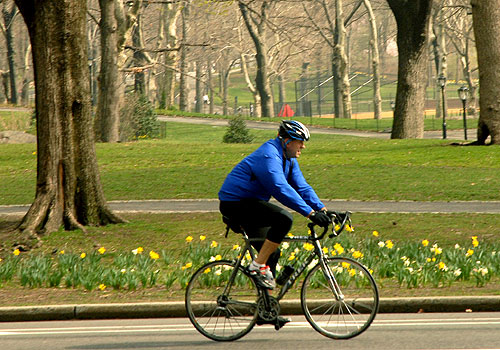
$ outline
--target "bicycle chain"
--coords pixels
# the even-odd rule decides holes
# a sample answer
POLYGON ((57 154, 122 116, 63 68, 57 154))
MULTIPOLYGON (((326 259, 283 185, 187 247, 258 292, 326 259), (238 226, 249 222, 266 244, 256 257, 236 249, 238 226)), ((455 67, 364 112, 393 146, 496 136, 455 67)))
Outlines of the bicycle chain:
POLYGON ((269 309, 266 308, 264 297, 260 297, 257 302, 258 312, 259 318, 266 321, 272 321, 276 320, 276 319, 280 313, 280 307, 279 303, 276 298, 272 297, 273 296, 268 296, 269 302, 269 309))

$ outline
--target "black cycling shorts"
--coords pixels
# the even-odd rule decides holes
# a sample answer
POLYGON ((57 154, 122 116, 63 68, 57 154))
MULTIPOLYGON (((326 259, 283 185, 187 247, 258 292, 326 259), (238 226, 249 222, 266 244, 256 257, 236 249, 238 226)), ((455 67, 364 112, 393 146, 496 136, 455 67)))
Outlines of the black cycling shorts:
POLYGON ((275 243, 281 243, 283 239, 291 229, 293 221, 293 216, 285 209, 277 205, 261 200, 255 200, 250 199, 239 201, 220 201, 220 212, 225 216, 239 223, 243 227, 250 238, 256 238, 260 237, 265 238, 275 243))

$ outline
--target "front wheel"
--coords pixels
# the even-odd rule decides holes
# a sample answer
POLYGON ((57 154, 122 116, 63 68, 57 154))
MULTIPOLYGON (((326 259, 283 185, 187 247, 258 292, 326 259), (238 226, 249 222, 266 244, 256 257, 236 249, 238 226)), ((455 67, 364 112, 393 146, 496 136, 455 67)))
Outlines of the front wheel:
POLYGON ((344 257, 325 258, 326 270, 325 272, 319 262, 307 275, 304 281, 301 292, 301 300, 302 308, 307 320, 315 330, 327 337, 335 339, 346 339, 354 337, 360 334, 368 328, 374 319, 378 310, 379 296, 376 284, 368 269, 358 262, 352 259, 344 257), (330 272, 336 281, 337 288, 328 277, 330 272))
POLYGON ((239 266, 235 274, 235 262, 222 260, 208 263, 203 266, 194 273, 186 289, 185 300, 186 311, 191 322, 200 333, 211 339, 219 341, 232 341, 242 337, 252 330, 256 321, 258 310, 256 302, 259 296, 259 292, 252 277, 249 276, 244 268, 239 266))

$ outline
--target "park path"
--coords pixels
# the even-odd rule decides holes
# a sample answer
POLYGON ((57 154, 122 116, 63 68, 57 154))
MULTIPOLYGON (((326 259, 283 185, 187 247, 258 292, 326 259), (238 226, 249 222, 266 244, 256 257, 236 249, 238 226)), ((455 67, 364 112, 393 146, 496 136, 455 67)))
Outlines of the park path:
MULTIPOLYGON (((500 201, 453 201, 449 202, 441 201, 426 202, 412 201, 368 201, 346 200, 329 200, 327 199, 322 201, 330 210, 372 213, 471 213, 500 214, 500 201)), ((219 203, 217 199, 163 199, 159 200, 143 200, 113 201, 107 202, 111 209, 117 212, 128 213, 140 212, 159 213, 213 212, 218 212, 218 207, 219 203)), ((0 215, 24 215, 29 208, 29 205, 2 205, 0 208, 0 215)))
MULTIPOLYGON (((352 130, 332 128, 325 128, 310 126, 308 127, 311 133, 322 134, 344 135, 349 136, 364 137, 386 139, 390 139, 390 132, 376 132, 352 130)), ((224 127, 228 125, 229 120, 227 119, 204 118, 188 117, 178 117, 159 115, 157 120, 168 122, 175 122, 193 124, 198 124, 214 126, 220 126, 224 127)), ((275 122, 259 121, 246 121, 247 126, 252 129, 269 130, 277 130, 279 124, 275 122)), ((452 140, 464 140, 464 132, 462 128, 457 130, 447 130, 447 139, 452 140)), ((442 139, 442 131, 437 131, 424 131, 424 139, 442 139)), ((477 138, 477 129, 468 129, 468 141, 475 141, 477 138)))

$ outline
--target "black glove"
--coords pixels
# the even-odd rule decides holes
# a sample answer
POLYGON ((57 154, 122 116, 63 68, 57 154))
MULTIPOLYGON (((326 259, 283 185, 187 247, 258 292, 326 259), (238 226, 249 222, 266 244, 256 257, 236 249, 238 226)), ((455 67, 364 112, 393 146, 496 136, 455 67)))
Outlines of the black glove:
POLYGON ((347 214, 346 212, 328 211, 326 211, 326 214, 331 218, 332 218, 335 223, 339 223, 340 224, 344 221, 345 217, 347 214))
POLYGON ((330 223, 331 221, 327 214, 324 213, 326 212, 320 211, 316 211, 312 213, 309 218, 313 223, 321 227, 327 227, 330 223))

